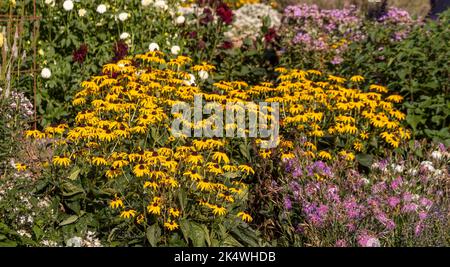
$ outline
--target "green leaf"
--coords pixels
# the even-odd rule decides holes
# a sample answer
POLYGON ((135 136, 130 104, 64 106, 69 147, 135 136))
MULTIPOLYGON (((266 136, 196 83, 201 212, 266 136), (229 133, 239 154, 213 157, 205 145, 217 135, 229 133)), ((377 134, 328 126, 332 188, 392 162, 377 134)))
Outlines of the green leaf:
POLYGON ((73 216, 70 216, 61 222, 59 225, 60 226, 68 225, 73 223, 77 221, 79 217, 80 216, 75 215, 71 215, 73 216))
POLYGON ((81 171, 81 170, 77 165, 72 171, 69 176, 68 178, 71 180, 76 180, 78 177, 81 171))
POLYGON ((155 223, 147 228, 147 232, 146 235, 147 239, 152 247, 156 247, 157 245, 160 240, 161 234, 161 230, 157 223, 155 223))
POLYGON ((8 240, 9 241, 4 241, 0 242, 0 247, 15 247, 17 246, 17 242, 8 240))
POLYGON ((190 232, 190 224, 188 220, 186 219, 181 219, 180 222, 180 228, 184 238, 186 242, 189 242, 190 232))
POLYGON ((35 235, 36 239, 40 239, 44 234, 43 230, 38 227, 39 226, 34 225, 32 228, 33 231, 35 235))
POLYGON ((357 160, 362 166, 369 167, 372 165, 373 161, 373 155, 367 154, 357 154, 356 157, 357 160))
POLYGON ((192 240, 194 248, 195 247, 204 247, 205 245, 206 238, 205 237, 205 233, 203 227, 197 223, 193 222, 191 222, 190 225, 190 239, 192 240))
POLYGON ((242 247, 244 246, 240 243, 234 238, 230 235, 228 235, 223 242, 223 245, 227 247, 242 247))
POLYGON ((63 194, 63 196, 68 197, 83 193, 84 193, 84 190, 80 187, 72 183, 67 182, 62 184, 63 194))
POLYGON ((425 123, 426 119, 419 115, 408 114, 406 118, 407 123, 412 127, 414 131, 416 131, 419 124, 421 124, 425 123))

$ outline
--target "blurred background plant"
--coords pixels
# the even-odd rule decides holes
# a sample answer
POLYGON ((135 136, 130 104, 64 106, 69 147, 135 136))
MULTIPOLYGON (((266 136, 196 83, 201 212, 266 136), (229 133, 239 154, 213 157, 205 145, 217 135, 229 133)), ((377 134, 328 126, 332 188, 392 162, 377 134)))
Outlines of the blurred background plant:
POLYGON ((0 111, 0 171, 3 170, 7 160, 18 147, 15 137, 21 134, 24 129, 27 129, 34 119, 34 107, 30 100, 32 97, 32 90, 28 87, 33 81, 33 75, 30 70, 32 67, 32 58, 27 53, 31 48, 36 39, 31 39, 31 24, 25 18, 26 3, 18 5, 10 1, 5 3, 0 4, 0 111))

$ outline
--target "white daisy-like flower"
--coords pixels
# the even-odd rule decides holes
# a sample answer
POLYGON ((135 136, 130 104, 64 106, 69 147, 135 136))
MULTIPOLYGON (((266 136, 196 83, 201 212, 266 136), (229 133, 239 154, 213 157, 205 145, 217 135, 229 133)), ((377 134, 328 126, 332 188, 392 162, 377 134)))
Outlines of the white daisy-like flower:
POLYGON ((128 19, 129 15, 128 13, 124 12, 120 13, 118 16, 119 20, 123 22, 124 21, 128 19))
POLYGON ((209 75, 207 71, 201 70, 198 72, 198 74, 200 78, 201 79, 203 80, 207 80, 209 77, 209 75))
POLYGON ((174 55, 176 55, 180 52, 181 48, 179 46, 175 45, 176 46, 172 46, 171 49, 171 53, 174 55))
POLYGON ((96 11, 101 14, 105 13, 107 9, 106 5, 102 4, 101 4, 97 7, 96 11))
POLYGON ((69 11, 71 11, 72 10, 74 6, 73 1, 69 0, 65 0, 67 1, 64 1, 63 6, 64 10, 69 11))
POLYGON ((41 77, 45 79, 49 79, 50 78, 52 74, 50 69, 48 68, 43 68, 41 72, 41 77))
POLYGON ((154 3, 154 7, 164 10, 167 10, 168 9, 168 5, 167 5, 166 1, 162 0, 158 0, 154 3))
POLYGON ((124 40, 129 38, 130 37, 129 33, 125 32, 124 32, 120 35, 120 39, 124 40))
POLYGON ((142 0, 141 2, 142 6, 146 7, 150 5, 152 2, 153 4, 153 0, 142 0))
POLYGON ((185 21, 185 17, 182 15, 181 15, 177 17, 175 21, 177 25, 178 24, 183 24, 185 21))
POLYGON ((150 52, 151 51, 159 50, 159 45, 155 43, 150 43, 149 48, 150 52))
POLYGON ((78 15, 81 17, 84 17, 86 15, 87 11, 85 9, 81 9, 78 11, 78 15))

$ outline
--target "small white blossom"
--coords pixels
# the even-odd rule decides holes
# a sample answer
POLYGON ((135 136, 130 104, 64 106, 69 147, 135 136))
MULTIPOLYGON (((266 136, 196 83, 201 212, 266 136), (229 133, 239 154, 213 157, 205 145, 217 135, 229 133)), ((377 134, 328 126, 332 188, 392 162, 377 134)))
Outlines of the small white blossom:
POLYGON ((120 13, 118 17, 121 22, 122 20, 122 22, 128 19, 129 15, 129 14, 125 12, 121 12, 123 13, 120 13))
POLYGON ((155 43, 151 43, 149 46, 149 50, 152 51, 159 50, 159 45, 155 43))
POLYGON ((442 159, 442 155, 443 156, 441 152, 439 151, 433 151, 431 154, 431 156, 433 159, 438 160, 442 159))
POLYGON ((45 0, 45 4, 49 5, 53 7, 55 6, 55 1, 53 0, 45 0))
POLYGON ((392 169, 396 172, 398 173, 402 173, 404 170, 404 166, 396 164, 391 164, 392 169))
POLYGON ((69 239, 66 242, 66 246, 69 247, 81 247, 82 245, 82 239, 79 237, 73 237, 69 239))
POLYGON ((176 21, 176 24, 183 24, 185 21, 185 17, 182 15, 181 15, 177 17, 175 21, 176 21))
POLYGON ((184 80, 184 84, 188 86, 195 85, 196 78, 195 77, 193 74, 189 74, 190 79, 188 80, 184 80))
POLYGON ((50 69, 46 68, 43 68, 41 72, 41 77, 45 79, 49 79, 50 78, 52 74, 50 69))
POLYGON ((173 55, 177 55, 179 53, 181 49, 180 47, 175 45, 176 46, 172 46, 171 51, 171 52, 173 55))
POLYGON ((168 9, 168 5, 167 5, 166 1, 162 0, 158 0, 154 3, 154 7, 155 7, 159 9, 166 10, 168 9))
POLYGON ((153 4, 153 0, 142 0, 141 2, 142 6, 146 7, 150 5, 152 2, 153 4))
POLYGON ((69 11, 71 11, 73 9, 74 5, 72 1, 70 0, 66 0, 65 2, 64 0, 63 6, 64 10, 69 11))
POLYGON ((120 35, 120 39, 123 40, 128 39, 130 37, 129 33, 125 32, 124 32, 120 35))
POLYGON ((421 167, 425 168, 426 170, 430 172, 434 172, 435 170, 435 169, 432 162, 428 161, 424 161, 422 162, 421 163, 421 167))
POLYGON ((86 15, 87 11, 85 9, 81 9, 78 11, 78 15, 81 17, 84 17, 86 15))
POLYGON ((106 5, 102 4, 101 4, 97 7, 96 11, 101 14, 105 13, 107 9, 106 5))
POLYGON ((203 80, 207 80, 209 77, 209 75, 207 71, 201 70, 198 72, 198 74, 200 78, 201 79, 203 80))

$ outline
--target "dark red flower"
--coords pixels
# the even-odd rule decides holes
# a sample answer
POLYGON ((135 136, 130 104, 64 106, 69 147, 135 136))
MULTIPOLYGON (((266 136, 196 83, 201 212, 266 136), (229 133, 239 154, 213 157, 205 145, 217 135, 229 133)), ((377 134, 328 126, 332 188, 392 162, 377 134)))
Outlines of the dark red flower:
POLYGON ((85 61, 88 51, 88 46, 85 44, 81 44, 80 47, 73 52, 72 58, 74 62, 77 62, 81 64, 85 61))
POLYGON ((195 31, 190 32, 188 34, 189 38, 194 39, 196 39, 197 35, 197 32, 195 31))
POLYGON ((226 3, 221 3, 216 9, 216 13, 221 19, 224 23, 228 25, 232 23, 233 18, 233 14, 231 9, 230 9, 226 3))
POLYGON ((266 34, 265 34, 264 38, 267 43, 271 43, 273 41, 277 38, 277 34, 275 29, 274 28, 270 28, 266 34))
POLYGON ((222 49, 229 49, 233 48, 233 43, 230 41, 224 41, 221 46, 222 49))
POLYGON ((202 25, 206 25, 210 22, 214 20, 214 17, 212 13, 211 9, 207 8, 205 8, 201 17, 200 22, 202 25))
POLYGON ((116 43, 115 42, 114 49, 115 56, 113 59, 114 62, 116 62, 122 59, 128 55, 128 45, 123 41, 121 40, 116 43))

